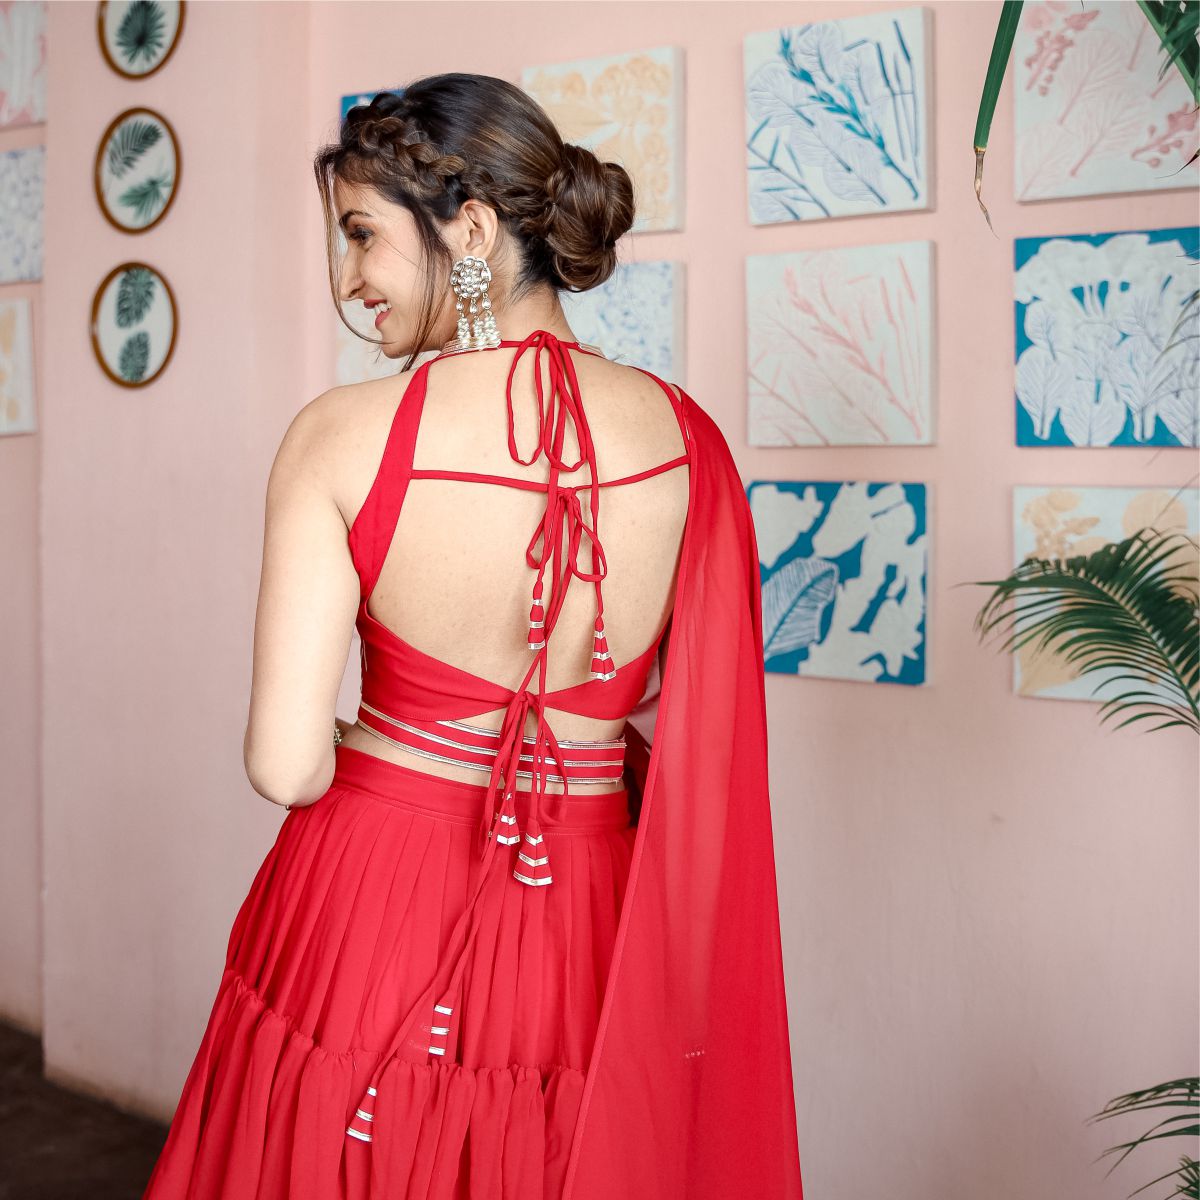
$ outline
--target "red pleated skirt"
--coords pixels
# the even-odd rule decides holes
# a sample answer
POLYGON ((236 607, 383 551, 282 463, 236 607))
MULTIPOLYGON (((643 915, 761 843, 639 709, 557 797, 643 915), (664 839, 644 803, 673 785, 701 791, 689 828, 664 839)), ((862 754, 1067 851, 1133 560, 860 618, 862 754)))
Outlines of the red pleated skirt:
MULTIPOLYGON (((434 977, 478 877, 485 786, 442 779, 342 746, 331 787, 316 803, 289 812, 236 917, 214 1007, 144 1200, 548 1200, 559 1197, 611 960, 636 831, 630 824, 626 792, 544 797, 541 824, 552 865, 553 883, 533 888, 511 877, 515 854, 497 853, 478 901, 480 923, 466 960, 456 1046, 442 1060, 384 1056, 404 1018, 434 977), (364 1144, 345 1134, 358 1102, 383 1065, 372 1143, 364 1144)), ((517 816, 523 823, 528 797, 518 793, 517 816)))

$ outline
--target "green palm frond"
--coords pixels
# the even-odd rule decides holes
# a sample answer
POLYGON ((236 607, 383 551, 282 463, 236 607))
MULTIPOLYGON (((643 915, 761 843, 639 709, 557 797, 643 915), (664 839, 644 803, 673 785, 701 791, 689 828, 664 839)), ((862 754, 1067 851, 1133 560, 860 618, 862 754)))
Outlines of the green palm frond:
POLYGON ((1200 307, 1200 289, 1194 291, 1180 304, 1180 314, 1174 325, 1158 358, 1161 359, 1165 354, 1179 345, 1200 338, 1200 307), (1186 331, 1180 337, 1181 331, 1186 331))
MULTIPOLYGON (((1109 1175, 1137 1146, 1169 1137, 1182 1136, 1193 1139, 1200 1135, 1200 1078, 1183 1078, 1117 1097, 1106 1104, 1103 1110, 1088 1119, 1096 1121, 1127 1113, 1161 1109, 1183 1109, 1178 1114, 1166 1117, 1144 1134, 1132 1141, 1108 1148, 1100 1157, 1121 1151, 1120 1156, 1110 1169, 1109 1175)), ((1139 1191, 1167 1179, 1176 1179, 1176 1190, 1170 1195, 1200 1200, 1200 1163, 1184 1154, 1178 1167, 1144 1185, 1139 1191)))
POLYGON ((1200 734, 1200 640, 1198 636, 1196 541, 1182 532, 1142 529, 1120 542, 1107 544, 1092 554, 1061 559, 1027 559, 1004 580, 976 581, 994 590, 977 615, 974 628, 983 640, 996 631, 1005 632, 1003 648, 1012 652, 1032 642, 1038 650, 1055 652, 1084 674, 1100 674, 1093 695, 1114 688, 1124 689, 1104 702, 1098 712, 1102 721, 1125 713, 1117 728, 1148 719, 1158 721, 1153 730, 1182 725, 1200 734))
POLYGON ((1010 58, 1024 0, 1004 0, 990 57, 979 107, 973 142, 976 159, 974 187, 977 201, 989 225, 993 229, 988 211, 982 200, 982 183, 983 163, 999 94, 1010 58))
POLYGON ((1138 0, 1139 6, 1159 38, 1163 53, 1158 74, 1160 80, 1166 76, 1172 65, 1176 66, 1187 83, 1194 102, 1200 103, 1200 46, 1197 42, 1197 36, 1200 31, 1200 3, 1196 0, 1138 0))

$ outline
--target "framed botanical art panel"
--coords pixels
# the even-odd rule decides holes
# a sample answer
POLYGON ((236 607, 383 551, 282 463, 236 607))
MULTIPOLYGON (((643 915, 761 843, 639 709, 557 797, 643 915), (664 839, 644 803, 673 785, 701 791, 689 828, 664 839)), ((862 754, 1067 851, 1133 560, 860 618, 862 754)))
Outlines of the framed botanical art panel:
POLYGON ((631 233, 683 229, 684 217, 683 159, 684 153, 684 60, 681 48, 663 47, 525 68, 520 85, 548 112, 564 141, 587 147, 602 161, 620 163, 632 178, 636 219, 631 233))
POLYGON ((923 7, 878 10, 864 15, 786 27, 747 35, 743 45, 749 218, 752 225, 924 209, 931 206, 932 139, 930 93, 930 13, 923 7))
MULTIPOLYGON (((1059 485, 1055 486, 1018 486, 1013 491, 1014 558, 1017 565, 1031 557, 1050 559, 1089 555, 1109 543, 1121 541, 1143 528, 1188 533, 1194 540, 1200 530, 1200 491, 1193 487, 1160 488, 1059 485)), ((1039 650, 1030 642, 1013 653, 1014 689, 1019 695, 1081 700, 1106 700, 1117 693, 1109 686, 1097 695, 1093 692, 1103 675, 1094 672, 1081 677, 1075 667, 1054 653, 1039 650)))
POLYGON ((1184 228, 1017 239, 1015 245, 1015 409, 1018 446, 1197 446, 1200 442, 1200 306, 1190 299, 1200 283, 1200 228, 1184 228))
POLYGON ((1015 193, 1018 201, 1197 187, 1200 166, 1187 163, 1196 146, 1197 117, 1186 81, 1174 64, 1160 79, 1161 43, 1140 5, 1129 0, 1025 0, 1013 47, 1012 64, 1015 134, 1015 193))
POLYGON ((923 483, 754 481, 747 489, 759 551, 762 586, 764 658, 767 672, 919 686, 926 682, 928 532, 927 489, 923 483))
POLYGON ((934 441, 933 368, 933 242, 857 246, 747 257, 746 269, 748 373, 748 441, 756 446, 927 445, 934 441))

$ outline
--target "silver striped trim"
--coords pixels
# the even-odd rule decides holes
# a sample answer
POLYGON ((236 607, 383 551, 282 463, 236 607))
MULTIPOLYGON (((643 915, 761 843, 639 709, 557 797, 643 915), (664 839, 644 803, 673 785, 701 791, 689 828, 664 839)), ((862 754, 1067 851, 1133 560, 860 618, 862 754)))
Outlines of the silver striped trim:
POLYGON ((437 1035, 444 1035, 449 1033, 449 1027, 441 1027, 433 1026, 431 1029, 431 1033, 437 1035))
POLYGON ((498 753, 498 749, 493 749, 469 746, 453 739, 443 737, 400 720, 380 711, 363 702, 360 707, 366 708, 369 712, 386 720, 391 724, 438 744, 471 750, 476 753, 494 756, 498 753))
POLYGON ((542 620, 530 622, 530 628, 544 628, 544 621, 542 620))
MULTIPOLYGON (((499 753, 498 748, 478 747, 438 735, 385 714, 364 703, 360 706, 386 720, 391 724, 408 731, 422 738, 442 745, 454 747, 474 753, 494 757, 499 753)), ((612 747, 625 745, 624 741, 614 742, 572 742, 560 741, 558 745, 582 748, 594 746, 612 747)), ((591 760, 569 760, 564 760, 565 766, 586 766, 593 765, 591 760)), ((491 767, 480 764, 469 764, 475 769, 490 771, 491 767)), ((532 760, 533 755, 523 753, 520 757, 524 760, 532 760)), ((526 735, 522 741, 532 743, 537 739, 526 735)), ((546 762, 552 761, 546 756, 542 756, 541 761, 546 762)), ((493 732, 480 730, 479 732, 493 732)))
POLYGON ((346 1132, 348 1136, 353 1137, 361 1141, 370 1143, 373 1140, 372 1135, 366 1133, 362 1133, 351 1128, 348 1128, 346 1132))
POLYGON ((366 1112, 361 1109, 356 1109, 356 1117, 360 1118, 365 1121, 370 1122, 374 1120, 374 1115, 366 1112))
POLYGON ((520 835, 515 835, 511 836, 498 836, 497 840, 500 844, 507 845, 512 845, 520 842, 520 835))
MULTIPOLYGON (((609 740, 579 740, 559 739, 559 745, 563 747, 625 747, 627 741, 623 738, 609 740)), ((464 722, 450 719, 439 719, 436 723, 447 727, 459 729, 494 738, 499 738, 500 734, 498 730, 474 726, 464 722)), ((536 741, 535 735, 523 735, 523 741, 531 744, 536 741)))
POLYGON ((534 886, 539 886, 546 885, 552 882, 552 878, 537 879, 531 878, 514 870, 513 874, 516 879, 526 884, 534 886))
POLYGON ((453 1011, 451 1007, 444 1006, 440 1004, 435 1004, 434 1008, 436 1012, 448 1015, 450 1015, 453 1011))
POLYGON ((432 1054, 441 1056, 446 1053, 445 1048, 430 1046, 429 1049, 429 1053, 432 1054))
POLYGON ((368 1086, 367 1090, 367 1094, 373 1097, 377 1096, 377 1090, 372 1086, 368 1086))
POLYGON ((501 814, 500 821, 508 824, 516 824, 516 817, 513 815, 501 814))
MULTIPOLYGON (((359 718, 355 724, 380 739, 409 753, 447 764, 491 774, 492 766, 472 763, 442 755, 410 745, 392 738, 371 726, 359 718)), ((570 782, 574 784, 609 783, 620 777, 610 775, 598 777, 573 777, 570 782)), ((545 781, 559 783, 564 782, 564 777, 557 773, 547 771, 543 777, 545 781)), ((519 768, 515 773, 518 778, 533 779, 533 771, 519 768)), ((491 751, 478 751, 482 753, 495 753, 491 751)), ((575 765, 594 765, 588 763, 575 765)))
POLYGON ((533 866, 539 866, 548 864, 549 860, 549 856, 538 858, 531 858, 523 852, 519 852, 518 857, 527 864, 533 866))

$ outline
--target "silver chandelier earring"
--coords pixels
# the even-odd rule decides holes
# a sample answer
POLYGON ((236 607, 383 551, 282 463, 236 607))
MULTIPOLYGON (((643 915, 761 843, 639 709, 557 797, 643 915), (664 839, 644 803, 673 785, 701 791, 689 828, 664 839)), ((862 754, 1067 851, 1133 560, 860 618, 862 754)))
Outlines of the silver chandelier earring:
POLYGON ((455 295, 458 314, 456 337, 446 344, 442 353, 448 352, 494 348, 500 345, 501 339, 496 323, 488 290, 492 275, 486 260, 481 257, 468 255, 454 263, 450 278, 451 286, 455 295), (464 301, 469 302, 469 310, 464 308, 464 301))

